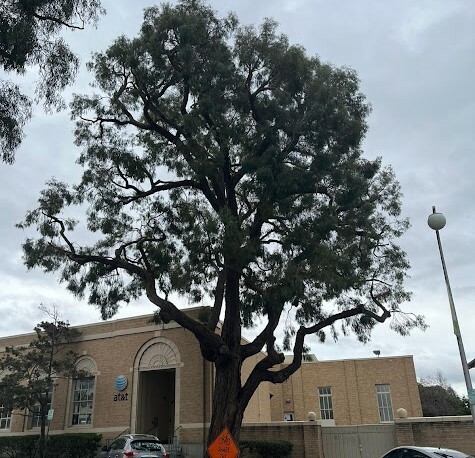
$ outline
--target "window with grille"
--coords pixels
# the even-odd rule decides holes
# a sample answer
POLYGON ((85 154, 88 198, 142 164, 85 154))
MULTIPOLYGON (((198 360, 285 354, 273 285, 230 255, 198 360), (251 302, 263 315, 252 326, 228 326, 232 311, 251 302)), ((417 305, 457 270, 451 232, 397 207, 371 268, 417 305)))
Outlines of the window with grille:
POLYGON ((393 413, 391 397, 389 384, 380 384, 376 386, 376 390, 380 419, 381 422, 388 422, 394 420, 393 413))
POLYGON ((0 406, 0 430, 4 429, 8 429, 10 428, 11 418, 11 411, 7 410, 5 410, 4 405, 0 406))
POLYGON ((72 409, 72 425, 87 425, 92 423, 93 404, 94 392, 94 387, 95 377, 79 379, 74 380, 74 385, 72 409))
MULTIPOLYGON (((40 404, 37 404, 32 407, 31 428, 39 428, 41 425, 41 409, 40 404)), ((47 403, 45 415, 46 415, 51 408, 51 402, 52 394, 50 391, 47 396, 48 396, 48 403, 47 403)), ((41 396, 46 396, 46 393, 42 393, 41 396)))
POLYGON ((321 419, 334 419, 333 412, 332 396, 332 392, 331 387, 318 387, 319 392, 320 414, 321 419))

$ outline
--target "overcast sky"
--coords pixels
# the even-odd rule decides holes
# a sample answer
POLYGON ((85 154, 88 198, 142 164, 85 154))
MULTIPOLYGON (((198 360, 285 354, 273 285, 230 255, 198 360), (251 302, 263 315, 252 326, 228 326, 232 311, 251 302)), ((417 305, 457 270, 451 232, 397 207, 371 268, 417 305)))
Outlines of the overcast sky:
MULTIPOLYGON (((475 170, 475 3, 471 0, 385 0, 324 0, 215 0, 210 3, 222 14, 233 10, 244 24, 259 24, 264 17, 272 17, 280 23, 280 31, 288 35, 292 43, 302 44, 310 55, 318 54, 323 61, 351 67, 358 72, 363 90, 373 108, 364 147, 367 158, 382 156, 384 164, 392 164, 404 192, 403 214, 411 219, 412 226, 401 240, 412 266, 407 287, 414 292, 412 303, 403 306, 406 310, 424 314, 430 327, 425 332, 417 331, 404 338, 392 332, 386 324, 378 326, 371 343, 362 345, 353 337, 323 344, 308 340, 318 359, 332 359, 374 357, 373 350, 380 350, 382 356, 413 354, 418 378, 433 375, 439 370, 459 392, 465 392, 462 370, 456 340, 453 334, 445 285, 434 232, 426 224, 433 205, 447 216, 447 225, 441 233, 453 293, 468 360, 475 358, 475 233, 474 228, 475 170)), ((0 301, 1 307, 0 336, 29 332, 43 317, 38 308, 40 303, 60 305, 64 319, 75 325, 99 321, 99 312, 88 304, 77 302, 53 276, 37 270, 27 272, 21 260, 21 244, 27 234, 14 227, 35 204, 44 182, 52 176, 70 182, 77 180, 82 170, 74 163, 79 151, 73 144, 72 123, 67 112, 46 116, 39 107, 26 129, 26 137, 13 166, 0 165, 0 241, 0 301)), ((103 51, 119 35, 136 36, 141 23, 143 8, 155 4, 145 0, 102 0, 107 12, 96 29, 66 34, 73 49, 80 54, 83 64, 76 84, 65 94, 88 92, 91 79, 84 66, 93 51, 103 51)), ((118 318, 154 312, 154 306, 142 301, 125 307, 118 313, 118 318)), ((36 76, 33 71, 19 81, 30 91, 36 76)))

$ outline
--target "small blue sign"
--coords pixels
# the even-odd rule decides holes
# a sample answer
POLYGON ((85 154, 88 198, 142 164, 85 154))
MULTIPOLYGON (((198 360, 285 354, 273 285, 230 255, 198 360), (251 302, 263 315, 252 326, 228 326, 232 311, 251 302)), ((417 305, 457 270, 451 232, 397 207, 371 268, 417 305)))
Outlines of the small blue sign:
POLYGON ((121 391, 122 391, 126 388, 128 384, 128 380, 126 376, 124 375, 120 375, 118 376, 117 376, 114 383, 115 383, 115 386, 116 390, 121 391))
POLYGON ((473 389, 468 389, 468 394, 469 404, 471 405, 475 405, 475 390, 473 389))

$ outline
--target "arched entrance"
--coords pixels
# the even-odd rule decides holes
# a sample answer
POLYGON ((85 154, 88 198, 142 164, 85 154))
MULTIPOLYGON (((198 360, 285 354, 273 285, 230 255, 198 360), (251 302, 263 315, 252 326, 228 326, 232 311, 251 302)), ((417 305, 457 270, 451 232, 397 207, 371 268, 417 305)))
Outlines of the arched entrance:
POLYGON ((180 384, 180 369, 182 365, 178 348, 171 340, 159 337, 150 340, 143 345, 137 354, 134 363, 131 430, 135 433, 146 433, 155 435, 165 444, 169 438, 173 436, 175 429, 179 426, 180 384))

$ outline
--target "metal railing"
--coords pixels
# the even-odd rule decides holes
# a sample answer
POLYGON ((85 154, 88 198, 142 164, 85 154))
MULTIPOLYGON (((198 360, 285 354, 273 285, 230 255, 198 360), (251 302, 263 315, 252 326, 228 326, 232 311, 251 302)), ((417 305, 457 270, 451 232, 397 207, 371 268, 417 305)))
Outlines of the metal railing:
POLYGON ((174 431, 172 435, 168 437, 168 444, 170 456, 170 458, 178 458, 182 456, 182 449, 180 445, 179 444, 177 435, 175 434, 181 427, 182 426, 178 426, 174 431))
POLYGON ((130 433, 130 429, 129 427, 125 429, 125 430, 120 433, 115 437, 111 439, 106 439, 105 444, 103 445, 106 445, 108 449, 110 445, 110 444, 120 437, 121 436, 127 433, 130 433))

